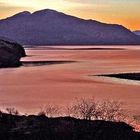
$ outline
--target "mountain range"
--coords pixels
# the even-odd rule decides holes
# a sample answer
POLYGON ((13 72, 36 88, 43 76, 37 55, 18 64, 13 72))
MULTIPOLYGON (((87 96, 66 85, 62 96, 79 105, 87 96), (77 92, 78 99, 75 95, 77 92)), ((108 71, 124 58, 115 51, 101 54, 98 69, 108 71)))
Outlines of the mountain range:
POLYGON ((86 20, 55 11, 56 10, 44 9, 46 10, 42 10, 31 13, 27 11, 21 12, 5 19, 0 20, 0 37, 4 38, 8 38, 9 40, 13 40, 24 45, 128 45, 132 44, 135 45, 140 44, 140 37, 121 25, 113 24, 109 24, 103 23, 93 20, 86 20))

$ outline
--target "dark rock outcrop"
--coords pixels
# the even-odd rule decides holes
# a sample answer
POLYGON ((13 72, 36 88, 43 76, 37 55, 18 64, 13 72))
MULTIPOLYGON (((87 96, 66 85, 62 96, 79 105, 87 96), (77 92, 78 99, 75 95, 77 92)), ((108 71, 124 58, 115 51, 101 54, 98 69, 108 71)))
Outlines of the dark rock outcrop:
POLYGON ((0 36, 2 36, 18 42, 21 44, 28 45, 118 45, 129 44, 127 45, 134 44, 140 44, 140 37, 135 34, 121 25, 113 24, 107 24, 103 23, 93 20, 86 20, 82 19, 49 9, 47 9, 43 10, 37 11, 31 14, 31 13, 27 11, 19 13, 6 19, 0 20, 0 36))
POLYGON ((27 116, 17 116, 1 113, 0 116, 0 140, 140 140, 140 132, 135 132, 132 127, 122 122, 115 122, 97 121, 93 121, 81 120, 69 117, 52 118, 48 118, 43 115, 41 116, 33 116, 35 115, 27 116))
POLYGON ((23 47, 20 45, 16 43, 7 41, 0 39, 0 68, 15 67, 17 67, 21 65, 20 58, 25 56, 26 55, 23 47))

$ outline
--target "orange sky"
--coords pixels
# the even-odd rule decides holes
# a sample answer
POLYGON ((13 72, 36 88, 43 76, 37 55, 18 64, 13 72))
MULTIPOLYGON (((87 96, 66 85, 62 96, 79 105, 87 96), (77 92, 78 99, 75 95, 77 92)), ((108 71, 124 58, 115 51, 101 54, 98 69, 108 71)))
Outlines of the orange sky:
POLYGON ((49 8, 50 9, 54 9, 72 15, 87 19, 92 19, 108 23, 115 23, 123 25, 128 28, 132 30, 140 29, 140 10, 139 6, 140 4, 140 0, 21 0, 0 0, 0 17, 1 19, 12 15, 18 12, 27 10, 32 12, 37 10, 49 8))

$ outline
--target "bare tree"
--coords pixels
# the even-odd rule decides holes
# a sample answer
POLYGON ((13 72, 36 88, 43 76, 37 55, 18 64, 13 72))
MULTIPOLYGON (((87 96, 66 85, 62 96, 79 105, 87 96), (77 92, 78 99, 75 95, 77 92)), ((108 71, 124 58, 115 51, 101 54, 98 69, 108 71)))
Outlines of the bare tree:
POLYGON ((49 105, 45 107, 45 112, 48 117, 53 117, 59 115, 60 111, 58 106, 56 105, 49 105))
POLYGON ((106 101, 100 102, 98 106, 97 113, 98 111, 98 119, 109 121, 121 121, 119 120, 123 119, 124 115, 122 108, 122 103, 118 101, 112 101, 108 100, 106 101))
POLYGON ((68 107, 67 106, 67 111, 69 115, 70 116, 84 119, 89 120, 99 120, 114 121, 118 121, 123 120, 125 115, 124 114, 122 108, 122 103, 118 101, 110 101, 110 100, 99 102, 94 102, 96 101, 92 98, 84 99, 86 98, 82 98, 80 99, 76 99, 76 102, 72 105, 68 107))
POLYGON ((13 108, 6 108, 7 113, 11 115, 19 115, 19 113, 17 109, 13 108))
POLYGON ((73 117, 74 116, 73 112, 74 114, 74 110, 73 105, 69 105, 65 107, 64 110, 64 114, 67 116, 73 117))
POLYGON ((71 107, 71 109, 73 112, 74 116, 80 118, 88 120, 91 120, 93 116, 94 117, 96 113, 96 104, 93 98, 89 99, 81 98, 82 99, 77 99, 75 104, 71 107))

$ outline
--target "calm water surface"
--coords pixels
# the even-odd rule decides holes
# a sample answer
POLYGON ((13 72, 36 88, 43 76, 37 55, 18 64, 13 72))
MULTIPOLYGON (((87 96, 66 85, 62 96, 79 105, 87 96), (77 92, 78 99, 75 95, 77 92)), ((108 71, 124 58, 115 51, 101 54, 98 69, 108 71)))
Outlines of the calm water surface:
POLYGON ((26 49, 27 57, 23 58, 22 61, 76 61, 72 63, 55 64, 47 65, 48 64, 37 66, 23 66, 19 68, 0 69, 0 105, 1 109, 8 107, 15 107, 23 112, 32 113, 36 113, 41 109, 39 108, 51 103, 54 104, 65 105, 70 103, 76 97, 93 97, 97 100, 109 99, 118 100, 125 102, 125 108, 131 112, 140 114, 140 86, 139 82, 131 81, 116 80, 108 78, 104 78, 96 76, 90 76, 93 75, 104 74, 126 72, 140 72, 140 51, 137 47, 129 46, 122 46, 130 49, 122 50, 69 50, 41 49, 26 49))

